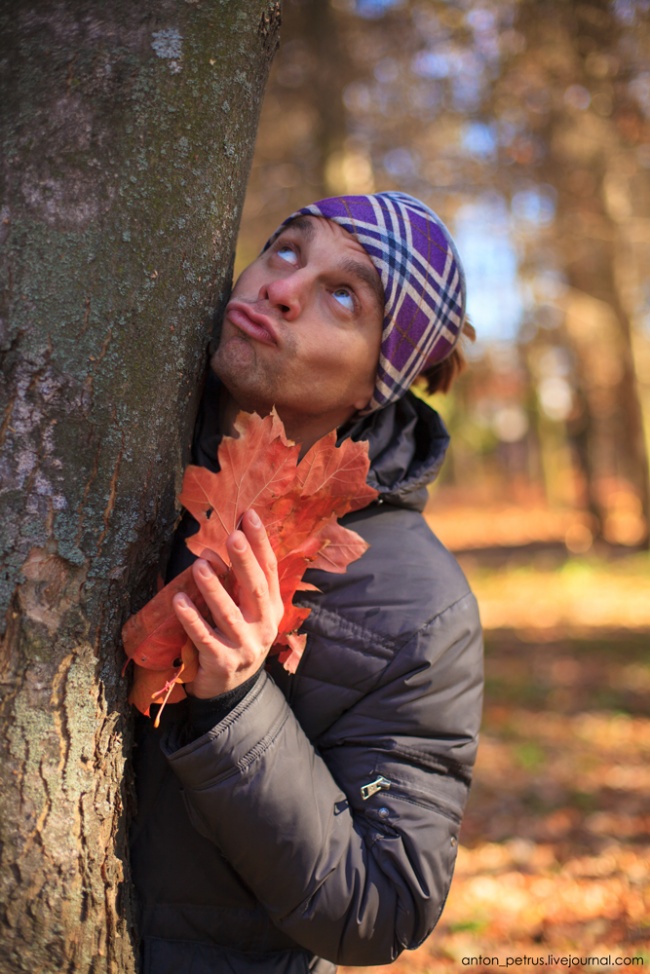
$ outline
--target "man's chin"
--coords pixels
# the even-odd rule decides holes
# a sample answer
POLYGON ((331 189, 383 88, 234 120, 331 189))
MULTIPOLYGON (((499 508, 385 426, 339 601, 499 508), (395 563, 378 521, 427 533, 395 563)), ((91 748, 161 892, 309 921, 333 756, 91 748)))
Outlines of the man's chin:
POLYGON ((242 410, 246 412, 255 412, 262 416, 268 415, 274 404, 260 392, 258 385, 254 380, 254 372, 251 368, 252 362, 245 361, 245 356, 225 356, 219 347, 210 358, 210 367, 212 371, 220 380, 237 410, 242 410))
POLYGON ((250 382, 255 369, 254 355, 249 343, 244 340, 230 339, 226 345, 220 344, 210 358, 210 368, 228 389, 250 382))

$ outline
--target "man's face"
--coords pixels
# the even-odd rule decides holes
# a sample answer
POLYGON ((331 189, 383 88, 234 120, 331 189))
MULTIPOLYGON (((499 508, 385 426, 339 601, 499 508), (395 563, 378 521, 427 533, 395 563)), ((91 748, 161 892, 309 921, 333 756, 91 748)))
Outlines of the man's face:
POLYGON ((275 405, 290 437, 307 447, 321 436, 340 425, 369 403, 373 390, 381 340, 383 316, 383 292, 378 274, 364 248, 348 233, 333 222, 317 217, 301 217, 294 221, 238 278, 227 306, 219 345, 210 363, 240 408, 265 414, 275 405))

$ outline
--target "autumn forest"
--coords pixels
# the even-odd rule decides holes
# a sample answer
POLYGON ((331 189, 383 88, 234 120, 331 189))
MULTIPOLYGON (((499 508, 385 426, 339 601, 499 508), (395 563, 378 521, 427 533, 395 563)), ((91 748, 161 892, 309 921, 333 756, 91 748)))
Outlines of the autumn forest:
POLYGON ((265 97, 239 245, 239 266, 252 257, 269 232, 294 208, 324 195, 398 188, 421 197, 442 215, 456 237, 467 271, 476 344, 465 347, 470 366, 450 395, 434 401, 452 430, 452 450, 427 510, 431 525, 458 555, 477 593, 486 629, 487 689, 482 743, 454 884, 439 928, 421 948, 389 968, 397 974, 535 966, 556 970, 650 964, 650 628, 648 442, 650 411, 650 10, 647 0, 487 0, 285 0, 282 38, 265 97))
MULTIPOLYGON (((650 959, 650 0, 121 0, 10 0, 0 4, 0 302, 0 973, 134 974, 139 962, 136 910, 129 870, 128 836, 135 805, 132 769, 133 719, 121 632, 154 598, 174 527, 206 365, 206 345, 229 290, 233 251, 237 273, 290 211, 327 195, 399 189, 425 200, 451 228, 466 270, 474 340, 462 344, 467 367, 448 394, 431 397, 452 434, 452 445, 424 512, 433 530, 456 555, 478 598, 486 642, 486 692, 479 754, 449 899, 432 937, 376 974, 454 974, 467 969, 646 970, 650 959)), ((309 477, 294 464, 286 488, 302 498, 309 477)), ((161 687, 135 683, 130 687, 143 711, 161 687)), ((287 628, 286 658, 295 666, 303 643, 287 628)), ((197 654, 170 652, 174 680, 197 654)), ((277 531, 297 527, 280 505, 277 531)), ((198 511, 209 517, 202 479, 198 511)), ((182 498, 192 504, 192 472, 182 498)))

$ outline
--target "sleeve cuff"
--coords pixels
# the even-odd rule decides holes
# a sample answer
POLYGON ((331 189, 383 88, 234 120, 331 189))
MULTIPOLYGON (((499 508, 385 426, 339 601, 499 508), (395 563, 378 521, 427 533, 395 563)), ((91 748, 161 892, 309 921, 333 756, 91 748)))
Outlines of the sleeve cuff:
POLYGON ((199 698, 188 695, 188 734, 186 743, 195 740, 208 732, 225 718, 244 698, 256 684, 264 670, 263 666, 260 670, 238 687, 212 698, 199 698))

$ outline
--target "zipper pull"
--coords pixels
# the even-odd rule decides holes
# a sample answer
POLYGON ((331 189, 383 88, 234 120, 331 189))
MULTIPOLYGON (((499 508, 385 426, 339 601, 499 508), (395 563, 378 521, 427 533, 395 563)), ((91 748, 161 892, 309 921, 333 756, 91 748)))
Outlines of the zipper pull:
POLYGON ((361 787, 361 795, 363 800, 366 800, 376 793, 382 790, 388 790, 391 786, 391 782, 383 776, 379 776, 377 779, 361 787))

